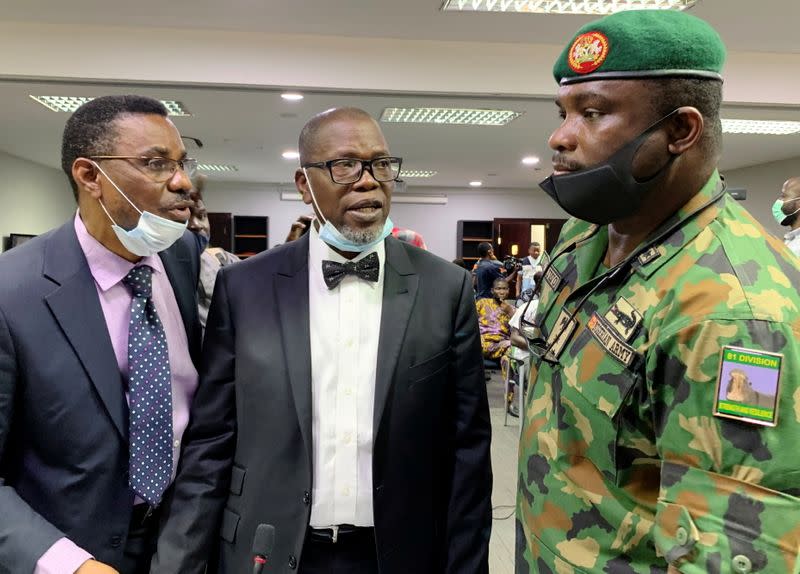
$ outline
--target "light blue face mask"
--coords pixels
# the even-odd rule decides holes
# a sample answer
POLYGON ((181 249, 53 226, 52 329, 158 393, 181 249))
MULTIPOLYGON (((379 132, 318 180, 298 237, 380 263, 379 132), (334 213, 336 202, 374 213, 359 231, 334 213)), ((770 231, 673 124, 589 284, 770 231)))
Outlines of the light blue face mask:
POLYGON ((166 249, 176 242, 183 234, 187 227, 188 221, 181 224, 145 211, 141 211, 122 191, 117 185, 103 170, 98 164, 93 162, 98 169, 121 195, 141 215, 135 228, 127 230, 116 224, 101 200, 98 200, 102 208, 112 223, 112 229, 124 248, 133 254, 142 257, 154 255, 166 249))
POLYGON ((382 230, 374 240, 368 243, 356 243, 346 237, 328 220, 323 215, 318 205, 308 176, 305 168, 302 168, 318 217, 324 220, 319 230, 319 237, 330 246, 335 248, 342 252, 360 253, 371 250, 382 242, 385 238, 391 234, 393 227, 393 223, 389 217, 386 218, 382 230))

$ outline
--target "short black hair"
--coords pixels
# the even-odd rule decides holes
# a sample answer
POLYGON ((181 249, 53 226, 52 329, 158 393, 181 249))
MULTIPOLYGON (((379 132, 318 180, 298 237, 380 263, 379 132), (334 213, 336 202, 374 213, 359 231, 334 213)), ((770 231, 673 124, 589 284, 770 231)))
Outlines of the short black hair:
POLYGON ((507 279, 503 277, 498 277, 493 281, 492 288, 496 288, 497 287, 499 283, 505 283, 507 287, 509 283, 507 279))
POLYGON ((153 114, 167 117, 168 111, 160 101, 148 97, 135 95, 113 95, 95 98, 79 107, 67 121, 63 132, 61 161, 62 169, 67 175, 77 201, 78 198, 78 186, 72 175, 72 165, 77 158, 98 155, 109 155, 113 150, 112 146, 117 134, 112 124, 121 116, 128 114, 153 114))
POLYGON ((482 258, 486 257, 493 249, 492 244, 487 242, 481 242, 478 246, 478 255, 482 258))
POLYGON ((720 115, 722 99, 722 82, 715 80, 692 78, 682 78, 674 77, 670 78, 643 80, 647 84, 650 95, 650 105, 655 119, 665 116, 677 108, 684 106, 693 106, 703 115, 706 127, 700 143, 704 152, 708 154, 720 153, 722 140, 722 129, 720 115))
POLYGON ((315 148, 317 136, 321 128, 329 122, 340 118, 359 119, 367 119, 375 121, 373 117, 367 112, 359 108, 351 107, 343 107, 341 108, 333 108, 319 113, 314 116, 304 125, 299 136, 298 147, 301 165, 311 161, 315 148))

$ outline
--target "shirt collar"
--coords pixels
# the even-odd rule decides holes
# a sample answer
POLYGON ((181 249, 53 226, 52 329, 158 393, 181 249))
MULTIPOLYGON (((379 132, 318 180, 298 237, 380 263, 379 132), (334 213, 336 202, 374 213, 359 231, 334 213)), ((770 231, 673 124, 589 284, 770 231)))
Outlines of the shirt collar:
POLYGON ((79 243, 88 263, 90 271, 97 285, 104 292, 118 283, 136 266, 148 265, 157 273, 164 272, 163 264, 159 256, 148 256, 135 263, 129 261, 112 252, 95 239, 88 231, 80 216, 80 212, 77 210, 74 221, 74 226, 79 243))
POLYGON ((800 237, 800 227, 797 227, 799 228, 790 231, 783 236, 786 241, 790 241, 797 237, 800 237))
POLYGON ((310 227, 309 248, 309 263, 310 273, 321 276, 322 272, 322 260, 328 260, 340 263, 345 263, 349 261, 356 262, 366 257, 372 253, 377 253, 380 264, 379 274, 379 278, 377 282, 366 282, 371 288, 376 288, 381 281, 384 273, 385 251, 385 241, 381 242, 372 249, 358 254, 354 259, 350 260, 347 259, 335 251, 319 237, 319 233, 316 228, 316 225, 312 222, 310 227))

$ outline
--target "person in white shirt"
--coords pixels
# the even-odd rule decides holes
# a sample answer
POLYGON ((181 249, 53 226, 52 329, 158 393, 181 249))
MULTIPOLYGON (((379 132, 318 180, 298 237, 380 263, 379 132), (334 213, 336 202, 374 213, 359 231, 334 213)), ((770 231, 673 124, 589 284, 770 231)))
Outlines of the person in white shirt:
POLYGON ((391 236, 390 201, 402 160, 391 155, 378 123, 363 110, 343 107, 318 114, 305 125, 299 140, 301 166, 294 181, 306 204, 313 206, 316 218, 302 237, 219 271, 207 326, 201 379, 174 494, 150 574, 200 574, 205 571, 242 572, 252 569, 254 534, 274 526, 274 547, 270 548, 268 572, 314 574, 487 574, 491 513, 490 423, 478 326, 469 272, 391 236))
POLYGON ((774 218, 780 225, 790 227, 790 231, 784 235, 784 240, 789 249, 796 255, 800 257, 800 177, 794 177, 787 180, 784 184, 781 191, 779 199, 774 202, 772 210, 774 218))
POLYGON ((543 251, 540 242, 535 241, 530 243, 527 257, 522 258, 521 281, 517 281, 517 291, 516 296, 519 299, 525 291, 532 292, 536 285, 534 278, 534 274, 542 271, 543 267, 549 259, 548 255, 543 251))

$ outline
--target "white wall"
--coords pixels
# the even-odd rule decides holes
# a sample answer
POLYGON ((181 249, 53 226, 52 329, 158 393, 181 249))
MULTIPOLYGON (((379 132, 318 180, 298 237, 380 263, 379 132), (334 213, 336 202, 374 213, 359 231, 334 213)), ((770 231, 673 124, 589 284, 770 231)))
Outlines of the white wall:
MULTIPOLYGON (((450 261, 456 257, 457 220, 490 220, 494 218, 567 218, 566 214, 548 197, 539 189, 528 191, 483 189, 479 191, 411 187, 403 195, 448 195, 447 205, 412 204, 393 203, 390 214, 395 225, 412 229, 422 235, 430 251, 450 261)), ((283 242, 292 222, 301 214, 312 213, 310 207, 299 201, 280 201, 280 191, 297 193, 292 187, 285 185, 234 184, 230 183, 208 182, 203 196, 209 211, 231 212, 235 215, 269 215, 269 247, 283 242)))
POLYGON ((777 225, 771 214, 771 206, 777 198, 784 182, 791 177, 800 176, 800 157, 792 159, 757 165, 752 167, 729 171, 724 174, 726 182, 729 187, 747 189, 747 198, 742 204, 754 217, 772 233, 781 238, 790 229, 777 225))
POLYGON ((0 237, 5 237, 12 233, 34 234, 38 235, 63 223, 74 213, 76 206, 70 186, 64 172, 50 168, 0 152, 0 237))

